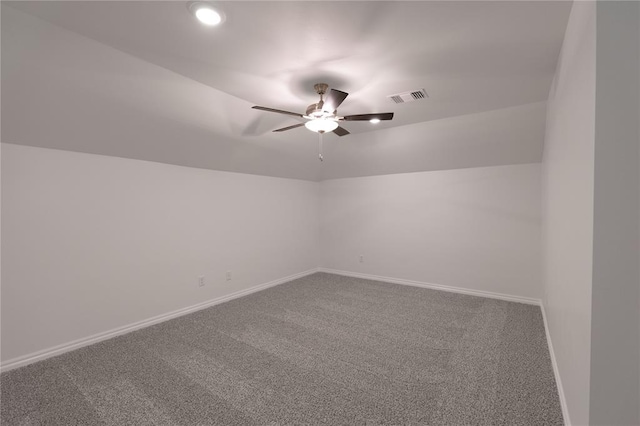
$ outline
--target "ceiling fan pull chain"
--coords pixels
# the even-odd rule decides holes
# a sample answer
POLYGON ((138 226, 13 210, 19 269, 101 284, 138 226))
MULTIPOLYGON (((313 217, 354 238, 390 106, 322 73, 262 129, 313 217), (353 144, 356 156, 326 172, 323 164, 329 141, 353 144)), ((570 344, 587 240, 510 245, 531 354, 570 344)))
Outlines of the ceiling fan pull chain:
POLYGON ((319 132, 319 160, 322 161, 323 161, 323 133, 325 132, 319 132))

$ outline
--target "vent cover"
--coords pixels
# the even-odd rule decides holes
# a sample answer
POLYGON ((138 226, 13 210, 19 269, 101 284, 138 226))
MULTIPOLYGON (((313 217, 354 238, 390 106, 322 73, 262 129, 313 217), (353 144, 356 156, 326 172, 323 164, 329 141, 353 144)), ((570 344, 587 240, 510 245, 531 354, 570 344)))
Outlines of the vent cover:
POLYGON ((395 103, 399 104, 400 103, 412 102, 414 101, 428 98, 428 95, 424 89, 419 89, 417 90, 409 91, 397 94, 386 96, 389 98, 395 103))

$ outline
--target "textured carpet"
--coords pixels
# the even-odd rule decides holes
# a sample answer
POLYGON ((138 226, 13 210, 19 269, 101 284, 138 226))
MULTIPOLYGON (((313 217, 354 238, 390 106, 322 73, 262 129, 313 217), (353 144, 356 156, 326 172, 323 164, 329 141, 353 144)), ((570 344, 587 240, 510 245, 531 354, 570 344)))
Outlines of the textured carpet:
POLYGON ((422 425, 500 424, 505 425, 562 425, 562 416, 539 307, 320 273, 3 374, 0 378, 1 389, 0 418, 3 425, 294 425, 304 424, 355 425, 361 424, 422 425))

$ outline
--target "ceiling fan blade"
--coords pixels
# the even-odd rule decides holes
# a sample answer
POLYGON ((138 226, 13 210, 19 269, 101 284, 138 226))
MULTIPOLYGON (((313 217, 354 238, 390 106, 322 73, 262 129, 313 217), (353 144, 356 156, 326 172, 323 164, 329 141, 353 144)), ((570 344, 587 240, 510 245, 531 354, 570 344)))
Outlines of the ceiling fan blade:
POLYGON ((326 97, 324 101, 323 110, 331 113, 337 109, 341 103, 345 100, 348 95, 348 93, 335 89, 331 89, 331 90, 326 97))
POLYGON ((390 120, 394 117, 394 113, 373 113, 371 114, 364 114, 344 116, 343 119, 346 121, 368 121, 373 119, 386 120, 390 120))
POLYGON ((350 132, 344 128, 339 126, 337 128, 333 130, 333 133, 337 134, 339 136, 344 136, 350 134, 350 132))
POLYGON ((278 129, 272 131, 275 132, 281 132, 304 126, 306 124, 304 123, 301 123, 278 129))
POLYGON ((303 115, 302 114, 288 111, 281 110, 270 108, 259 106, 254 106, 251 108, 256 109, 271 112, 282 114, 291 115, 299 117, 303 117, 303 115))

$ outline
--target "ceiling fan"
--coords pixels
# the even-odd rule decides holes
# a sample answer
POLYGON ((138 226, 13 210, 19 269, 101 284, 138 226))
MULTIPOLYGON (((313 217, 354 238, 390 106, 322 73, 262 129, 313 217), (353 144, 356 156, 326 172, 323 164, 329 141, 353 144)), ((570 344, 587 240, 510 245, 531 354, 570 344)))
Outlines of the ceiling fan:
POLYGON ((324 96, 327 92, 328 84, 324 83, 319 83, 314 85, 314 89, 320 96, 320 101, 308 106, 305 114, 298 113, 265 107, 259 106, 254 106, 251 108, 265 111, 289 115, 307 119, 306 123, 301 123, 274 130, 272 132, 280 132, 289 130, 304 126, 310 130, 322 134, 326 132, 333 132, 339 136, 344 136, 351 133, 338 124, 343 121, 369 121, 375 123, 384 120, 392 120, 394 112, 381 113, 359 114, 355 115, 341 116, 337 116, 337 109, 347 97, 348 93, 338 90, 332 88, 324 100, 324 96))

